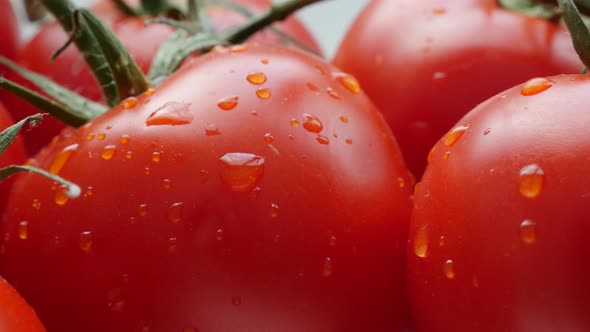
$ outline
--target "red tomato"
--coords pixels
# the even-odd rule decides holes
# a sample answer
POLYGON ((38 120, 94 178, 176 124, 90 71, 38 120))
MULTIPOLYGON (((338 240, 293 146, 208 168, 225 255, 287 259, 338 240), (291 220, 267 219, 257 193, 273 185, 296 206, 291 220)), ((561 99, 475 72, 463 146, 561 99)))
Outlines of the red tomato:
MULTIPOLYGON (((56 22, 44 26, 38 34, 22 48, 19 57, 20 64, 29 69, 46 76, 86 97, 96 101, 102 100, 101 91, 98 84, 77 49, 73 46, 69 48, 54 61, 50 60, 51 55, 66 42, 67 36, 56 22)), ((126 47, 144 72, 148 71, 153 57, 162 43, 173 30, 168 26, 160 24, 152 24, 145 27, 145 17, 130 17, 119 12, 110 1, 102 1, 92 8, 110 26, 126 47)), ((37 152, 51 140, 65 126, 53 118, 47 118, 37 129, 24 135, 28 151, 31 155, 37 152)), ((227 9, 215 8, 210 8, 211 19, 216 27, 228 27, 244 21, 244 17, 227 9)), ((279 26, 284 30, 316 50, 319 49, 311 36, 297 20, 291 18, 279 26)), ((15 118, 22 118, 40 111, 15 97, 10 95, 5 97, 15 118)), ((259 11, 270 6, 270 0, 241 0, 244 5, 259 11)), ((255 40, 278 43, 279 39, 276 34, 268 32, 262 32, 255 36, 255 40)), ((13 74, 10 78, 32 88, 32 86, 13 74)))
POLYGON ((46 331, 42 324, 37 317, 34 311, 17 292, 14 288, 7 283, 4 279, 0 277, 0 331, 19 332, 44 332, 46 331))
POLYGON ((409 290, 417 331, 590 331, 590 319, 586 304, 590 294, 590 267, 585 262, 590 253, 589 234, 590 167, 588 129, 590 125, 589 101, 590 81, 588 76, 566 75, 533 80, 509 90, 481 104, 461 120, 435 147, 422 181, 417 186, 410 237, 409 272, 409 290))
POLYGON ((24 174, 16 180, 16 194, 9 201, 0 232, 10 234, 0 261, 7 279, 19 285, 51 331, 152 331, 280 331, 403 331, 407 323, 405 288, 405 261, 412 181, 389 128, 353 78, 313 56, 280 47, 243 45, 225 49, 219 48, 184 67, 151 93, 129 100, 76 131, 67 131, 34 159, 34 163, 82 186, 83 197, 71 201, 46 178, 24 174), (23 240, 14 235, 23 219, 28 222, 28 237, 23 240))
POLYGON ((373 0, 356 21, 345 38, 334 61, 336 65, 356 76, 372 99, 383 112, 397 139, 411 171, 419 178, 423 174, 428 151, 445 132, 468 111, 485 99, 532 77, 566 73, 579 73, 583 67, 573 49, 569 34, 565 28, 552 22, 533 18, 498 7, 496 0, 427 1, 405 0, 373 0))
POLYGON ((2 13, 2 19, 0 23, 0 30, 2 33, 2 43, 0 43, 0 55, 10 58, 14 58, 16 54, 18 45, 19 38, 18 29, 18 23, 10 3, 10 1, 0 1, 0 13, 2 13))
MULTIPOLYGON (((21 136, 19 136, 11 144, 0 156, 0 168, 13 164, 22 164, 26 159, 24 147, 21 136)), ((2 212, 8 198, 10 187, 13 179, 9 179, 0 183, 0 213, 2 212)), ((14 124, 9 113, 7 112, 2 103, 0 103, 0 132, 14 124)))

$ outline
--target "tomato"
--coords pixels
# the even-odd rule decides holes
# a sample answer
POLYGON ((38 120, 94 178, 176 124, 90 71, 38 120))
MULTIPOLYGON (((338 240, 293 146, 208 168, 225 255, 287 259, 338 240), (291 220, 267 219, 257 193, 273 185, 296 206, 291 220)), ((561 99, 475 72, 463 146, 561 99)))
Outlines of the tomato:
POLYGON ((217 49, 189 63, 154 90, 135 99, 130 99, 76 131, 66 131, 34 159, 33 164, 63 176, 82 187, 83 197, 69 201, 62 190, 43 177, 26 175, 19 176, 1 224, 0 234, 10 233, 0 260, 1 271, 29 300, 51 331, 168 331, 403 331, 408 322, 404 284, 407 235, 412 180, 388 126, 353 78, 312 55, 276 46, 241 45, 217 49), (14 235, 25 220, 27 239, 14 235))
MULTIPOLYGON (((0 168, 13 164, 22 164, 26 159, 24 145, 20 136, 18 136, 0 156, 0 168)), ((0 182, 0 213, 2 212, 7 200, 9 193, 12 180, 11 178, 3 182, 0 182)), ((3 105, 4 104, 0 103, 0 132, 14 124, 10 115, 3 105)))
POLYGON ((0 1, 0 13, 2 13, 2 20, 0 24, 0 31, 2 31, 2 43, 0 43, 0 55, 10 58, 14 58, 16 54, 19 40, 18 27, 18 23, 11 5, 10 1, 0 1))
POLYGON ((422 181, 417 186, 410 234, 409 275, 409 292, 418 331, 590 331, 590 319, 585 304, 590 296, 590 267, 584 263, 590 252, 587 236, 590 232, 588 202, 590 195, 589 160, 587 155, 590 145, 587 129, 590 124, 590 114, 587 109, 590 81, 587 75, 565 75, 531 80, 486 101, 469 113, 435 146, 422 181))
POLYGON ((0 277, 0 331, 21 332, 44 332, 46 331, 42 324, 36 316, 34 311, 16 291, 4 279, 0 277))
POLYGON ((565 28, 553 22, 533 18, 498 7, 496 0, 426 1, 404 0, 372 0, 350 29, 335 58, 334 63, 357 77, 371 98, 383 112, 397 139, 410 169, 417 177, 421 177, 426 165, 426 156, 433 144, 461 117, 480 102, 506 89, 532 77, 568 73, 579 73, 583 66, 573 49, 569 34, 565 28))
MULTIPOLYGON (((67 36, 59 25, 55 23, 51 23, 44 26, 38 34, 21 49, 19 56, 20 65, 46 76, 86 97, 96 101, 102 100, 101 89, 77 49, 73 45, 57 57, 55 61, 51 61, 51 55, 66 42, 67 36)), ((161 44, 170 34, 173 30, 168 26, 160 24, 153 24, 145 26, 145 18, 127 16, 119 12, 110 1, 103 1, 91 8, 113 29, 143 71, 147 72, 154 56, 161 44)), ((57 120, 52 118, 48 118, 34 131, 29 132, 24 135, 28 152, 32 155, 49 142, 65 126, 57 120)), ((223 28, 231 26, 244 21, 242 16, 227 9, 213 7, 209 10, 212 22, 216 27, 223 28)), ((318 49, 312 37, 299 22, 294 19, 289 19, 280 25, 283 30, 306 43, 313 49, 318 49)), ((18 118, 23 118, 28 115, 38 113, 39 110, 29 105, 12 95, 7 95, 5 99, 10 106, 10 111, 18 118)), ((270 5, 269 0, 241 0, 244 5, 260 11, 270 5)), ((279 39, 276 34, 262 31, 253 39, 258 40, 278 43, 279 39)), ((13 74, 10 78, 32 88, 34 87, 13 74)))

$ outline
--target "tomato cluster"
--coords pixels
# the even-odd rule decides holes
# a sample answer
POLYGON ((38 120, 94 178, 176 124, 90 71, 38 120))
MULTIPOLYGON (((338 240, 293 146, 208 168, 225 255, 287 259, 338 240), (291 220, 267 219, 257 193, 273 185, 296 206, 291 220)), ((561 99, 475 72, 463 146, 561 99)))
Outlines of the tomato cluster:
MULTIPOLYGON (((246 44, 217 46, 204 54, 190 56, 174 74, 138 95, 131 96, 77 129, 52 120, 28 129, 1 155, 0 167, 25 162, 24 140, 33 166, 75 183, 82 190, 77 198, 71 188, 35 173, 18 174, 0 185, 0 273, 22 296, 0 278, 0 331, 92 332, 165 331, 384 331, 590 331, 590 318, 583 302, 590 296, 587 240, 590 191, 587 97, 590 83, 563 24, 506 8, 511 1, 477 0, 445 1, 372 0, 351 26, 332 63, 297 47, 318 48, 309 32, 293 18, 279 27, 303 43, 286 47, 276 33, 265 29, 246 44)), ((48 23, 15 57, 20 65, 43 74, 93 100, 102 102, 101 89, 80 55, 70 47, 52 63, 49 57, 67 38, 57 23, 48 23)), ((143 18, 130 16, 108 2, 92 7, 116 33, 144 72, 148 70, 159 47, 175 30, 167 25, 143 25, 143 18)), ((230 7, 209 9, 214 26, 225 29, 245 20, 230 7)), ((15 120, 40 111, 3 92, 2 98, 15 120)), ((267 0, 234 1, 257 13, 270 4, 267 0)), ((14 120, 0 107, 0 128, 8 127, 14 120)), ((32 86, 9 70, 7 76, 27 86, 32 86)), ((14 58, 16 45, 2 53, 14 58)))

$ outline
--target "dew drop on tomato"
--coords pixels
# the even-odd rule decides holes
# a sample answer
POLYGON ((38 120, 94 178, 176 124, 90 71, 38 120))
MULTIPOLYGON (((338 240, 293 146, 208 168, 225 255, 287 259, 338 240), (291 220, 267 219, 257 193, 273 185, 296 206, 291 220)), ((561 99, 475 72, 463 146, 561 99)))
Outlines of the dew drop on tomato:
POLYGON ((228 111, 232 110, 238 105, 239 97, 235 96, 231 96, 231 97, 224 98, 218 101, 217 105, 219 109, 223 110, 224 111, 228 111))
POLYGON ((316 139, 320 144, 324 145, 328 145, 330 143, 329 138, 321 135, 318 135, 316 139))
POLYGON ((355 77, 351 75, 346 73, 338 72, 339 73, 334 73, 333 75, 340 84, 347 90, 354 94, 356 94, 360 93, 361 89, 360 85, 358 81, 355 77))
POLYGON ((230 190, 238 192, 247 192, 253 189, 264 174, 265 159, 263 157, 248 153, 227 153, 219 159, 220 175, 222 183, 230 190))
POLYGON ((310 82, 308 82, 307 84, 306 82, 306 87, 312 92, 315 94, 320 94, 321 91, 319 87, 318 87, 314 84, 310 82))
POLYGON ((542 192, 544 184, 545 176, 543 170, 536 164, 531 164, 522 168, 519 175, 518 184, 519 191, 521 195, 527 198, 535 198, 539 196, 542 192))
POLYGON ((521 94, 524 96, 530 96, 535 95, 544 91, 552 87, 556 83, 546 78, 533 78, 528 81, 524 83, 521 89, 521 94))
POLYGON ((307 131, 314 133, 320 133, 323 129, 323 125, 321 121, 317 118, 307 113, 303 115, 304 119, 303 126, 307 131))
POLYGON ((148 212, 148 208, 147 204, 140 204, 138 207, 138 216, 143 217, 145 217, 146 216, 148 212))
POLYGON ((455 277, 455 272, 454 263, 453 261, 449 259, 444 263, 444 267, 443 268, 444 274, 447 279, 454 279, 455 277))
POLYGON ((72 155, 78 148, 79 144, 73 144, 66 147, 56 155, 48 169, 50 173, 55 174, 59 174, 60 172, 72 155))
POLYGON ((144 94, 146 95, 144 96, 151 96, 155 94, 156 90, 153 88, 148 88, 150 89, 146 90, 144 94))
POLYGON ((486 136, 491 132, 491 128, 488 128, 484 130, 483 135, 486 136))
POLYGON ((349 121, 347 117, 345 116, 340 116, 339 119, 342 123, 348 123, 349 121))
POLYGON ((138 99, 135 97, 129 97, 124 100, 123 99, 122 105, 124 109, 130 109, 134 107, 138 104, 138 99))
POLYGON ((339 100, 341 99, 339 94, 336 92, 331 88, 327 88, 326 91, 329 96, 334 99, 339 100))
POLYGON ((171 189, 172 185, 172 181, 169 179, 164 179, 162 184, 163 188, 167 190, 171 189))
POLYGON ((169 254, 173 254, 176 253, 177 249, 177 239, 176 237, 172 237, 168 239, 168 252, 169 254))
POLYGON ((352 139, 348 138, 346 140, 345 138, 345 143, 349 145, 351 145, 353 143, 352 139))
POLYGON ((448 132, 445 136, 444 140, 444 144, 449 147, 450 147, 457 143, 459 140, 466 132, 469 128, 469 124, 462 124, 455 127, 448 132))
POLYGON ((264 136, 264 141, 270 143, 274 141, 274 137, 269 133, 266 133, 264 136))
POLYGON ((116 312, 121 312, 124 310, 125 304, 125 298, 123 297, 122 290, 119 288, 114 288, 110 290, 109 290, 107 294, 107 305, 111 311, 116 312))
POLYGON ((167 215, 168 221, 172 222, 173 223, 177 223, 181 221, 182 217, 183 210, 184 204, 181 202, 176 202, 178 203, 174 203, 168 208, 167 215))
POLYGON ((300 123, 299 122, 297 119, 291 119, 290 122, 290 126, 294 127, 298 127, 300 123))
POLYGON ((32 206, 35 210, 39 211, 41 207, 41 203, 39 199, 33 199, 32 204, 32 206))
POLYGON ((329 237, 329 241, 328 242, 329 246, 333 247, 336 246, 336 240, 337 240, 335 236, 334 235, 330 235, 329 237))
POLYGON ((22 221, 18 223, 18 227, 17 232, 18 234, 18 238, 22 240, 26 240, 28 237, 28 231, 29 225, 27 221, 22 221))
POLYGON ((161 158, 161 153, 156 151, 157 152, 153 152, 152 155, 151 160, 155 163, 156 163, 160 162, 161 158))
POLYGON ((151 169, 149 167, 145 167, 144 172, 146 175, 150 175, 151 173, 151 169))
POLYGON ((428 229, 426 225, 419 227, 416 233, 414 240, 414 245, 413 247, 415 255, 421 258, 427 257, 429 244, 429 238, 428 229))
POLYGON ((104 147, 101 153, 101 155, 102 159, 107 160, 108 160, 112 159, 115 154, 116 148, 116 146, 114 145, 108 145, 104 147))
POLYGON ((60 188, 56 190, 54 200, 57 205, 62 206, 66 204, 69 200, 68 196, 66 193, 67 189, 68 190, 67 186, 61 186, 60 188))
POLYGON ((216 136, 221 134, 219 129, 217 125, 215 124, 209 124, 205 129, 205 134, 208 136, 216 136))
POLYGON ((255 72, 247 75, 247 81, 255 85, 259 85, 264 84, 267 80, 267 78, 265 74, 261 72, 255 72))
POLYGON ((85 231, 80 234, 79 242, 79 246, 82 251, 88 253, 92 250, 93 242, 93 236, 92 232, 88 231, 85 231))
POLYGON ((104 140, 106 137, 106 133, 100 133, 97 135, 97 139, 100 140, 104 140))
POLYGON ((536 228, 536 222, 532 220, 528 219, 523 221, 522 221, 520 225, 520 237, 521 241, 525 244, 530 245, 535 243, 537 239, 536 228))
POLYGON ((220 228, 218 229, 217 230, 215 236, 216 240, 220 241, 223 240, 224 237, 223 230, 224 229, 220 228))
POLYGON ((133 155, 133 151, 129 150, 127 152, 126 150, 125 158, 128 159, 132 159, 133 155))
POLYGON ((331 277, 333 274, 334 269, 334 265, 332 260, 330 257, 326 257, 324 260, 322 268, 322 276, 325 277, 331 277))
POLYGON ((127 135, 122 135, 119 141, 120 141, 120 144, 125 145, 127 145, 129 142, 129 136, 127 135))
POLYGON ((257 89, 256 94, 260 99, 267 99, 271 97, 271 93, 270 89, 266 88, 259 88, 261 89, 257 89))
POLYGON ((183 125, 190 124, 193 120, 194 116, 190 111, 190 104, 183 103, 177 102, 167 102, 158 109, 149 115, 145 122, 147 126, 166 125, 183 125))
POLYGON ((275 219, 279 217, 279 208, 278 204, 274 203, 272 203, 269 209, 268 214, 270 218, 275 219))

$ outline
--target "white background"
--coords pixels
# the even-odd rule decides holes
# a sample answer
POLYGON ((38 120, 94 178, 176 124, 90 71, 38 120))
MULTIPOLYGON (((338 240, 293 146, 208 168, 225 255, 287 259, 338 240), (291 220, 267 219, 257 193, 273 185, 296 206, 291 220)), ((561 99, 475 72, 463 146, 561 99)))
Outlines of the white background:
MULTIPOLYGON (((303 9, 297 14, 302 20, 314 35, 322 47, 327 58, 331 59, 335 52, 341 39, 346 32, 350 23, 361 9, 367 4, 369 0, 324 0, 324 2, 312 5, 303 9)), ((14 5, 21 22, 25 22, 24 15, 21 5, 22 0, 10 0, 14 5)), ((34 31, 33 26, 24 26, 22 31, 24 31, 24 38, 28 38, 34 31)), ((77 3, 87 3, 93 1, 85 0, 73 0, 77 3)), ((102 2, 108 0, 98 0, 102 2)), ((10 1, 8 0, 0 0, 1 1, 10 1)))

